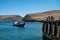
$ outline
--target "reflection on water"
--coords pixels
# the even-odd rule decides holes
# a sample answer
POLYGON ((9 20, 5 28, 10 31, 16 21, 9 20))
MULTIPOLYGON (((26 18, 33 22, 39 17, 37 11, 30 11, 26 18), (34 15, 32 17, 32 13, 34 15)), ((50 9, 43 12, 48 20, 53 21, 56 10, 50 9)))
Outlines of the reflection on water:
POLYGON ((13 23, 11 22, 0 22, 0 40, 43 40, 42 37, 42 23, 38 23, 30 22, 26 22, 25 26, 23 28, 21 27, 12 26, 13 23))
POLYGON ((47 36, 42 36, 43 40, 53 40, 46 37, 47 36))

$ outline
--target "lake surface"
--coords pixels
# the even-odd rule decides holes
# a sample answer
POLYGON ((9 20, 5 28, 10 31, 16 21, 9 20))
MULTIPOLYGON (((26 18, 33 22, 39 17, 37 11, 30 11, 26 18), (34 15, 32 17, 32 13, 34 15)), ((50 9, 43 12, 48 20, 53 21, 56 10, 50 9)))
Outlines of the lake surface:
POLYGON ((13 22, 0 22, 0 40, 42 40, 42 23, 38 22, 40 23, 34 22, 24 22, 26 23, 24 27, 20 27, 12 26, 13 24, 13 22))

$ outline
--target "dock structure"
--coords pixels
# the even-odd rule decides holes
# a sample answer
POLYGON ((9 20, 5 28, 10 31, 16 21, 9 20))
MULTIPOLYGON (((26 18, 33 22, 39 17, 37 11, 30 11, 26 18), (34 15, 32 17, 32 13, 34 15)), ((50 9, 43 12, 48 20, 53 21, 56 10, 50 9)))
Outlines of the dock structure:
POLYGON ((43 37, 48 38, 54 40, 52 39, 56 40, 60 40, 60 20, 56 20, 58 21, 41 21, 43 24, 43 28, 42 29, 43 33, 43 37))

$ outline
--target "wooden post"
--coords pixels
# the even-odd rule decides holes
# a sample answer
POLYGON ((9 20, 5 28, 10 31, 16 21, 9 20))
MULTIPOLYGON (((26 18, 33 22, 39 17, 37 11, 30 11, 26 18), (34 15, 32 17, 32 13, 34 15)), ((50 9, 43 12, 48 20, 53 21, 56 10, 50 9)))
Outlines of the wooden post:
POLYGON ((43 32, 46 33, 46 23, 43 23, 43 32))
POLYGON ((54 32, 54 36, 56 36, 56 28, 57 26, 55 22, 54 32))
POLYGON ((59 27, 57 22, 56 24, 57 28, 56 32, 57 30, 56 37, 59 38, 59 27))
POLYGON ((43 28, 42 29, 44 33, 45 28, 44 30, 45 26, 45 23, 43 23, 43 28))
POLYGON ((53 22, 50 22, 50 27, 49 34, 55 35, 54 34, 54 26, 53 22))
POLYGON ((59 39, 60 37, 60 25, 59 27, 59 39))
POLYGON ((51 25, 51 34, 54 35, 54 28, 55 26, 53 22, 51 25))
POLYGON ((50 23, 48 23, 47 29, 48 27, 47 31, 48 35, 50 31, 50 23))
POLYGON ((58 24, 56 21, 54 29, 54 35, 55 37, 59 37, 59 33, 58 24))

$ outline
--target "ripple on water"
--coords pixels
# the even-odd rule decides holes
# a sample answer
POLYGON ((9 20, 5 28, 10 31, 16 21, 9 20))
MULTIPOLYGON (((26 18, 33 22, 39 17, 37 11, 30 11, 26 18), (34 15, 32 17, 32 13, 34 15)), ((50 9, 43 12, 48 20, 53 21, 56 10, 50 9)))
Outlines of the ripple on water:
MULTIPOLYGON (((42 40, 42 23, 35 23, 31 22, 30 24, 30 22, 26 22, 25 26, 23 27, 25 28, 15 27, 10 25, 9 21, 8 24, 9 22, 8 26, 6 22, 6 25, 4 22, 3 24, 5 25, 0 25, 0 40, 42 40)), ((0 22, 0 24, 1 24, 1 23, 0 22)))

